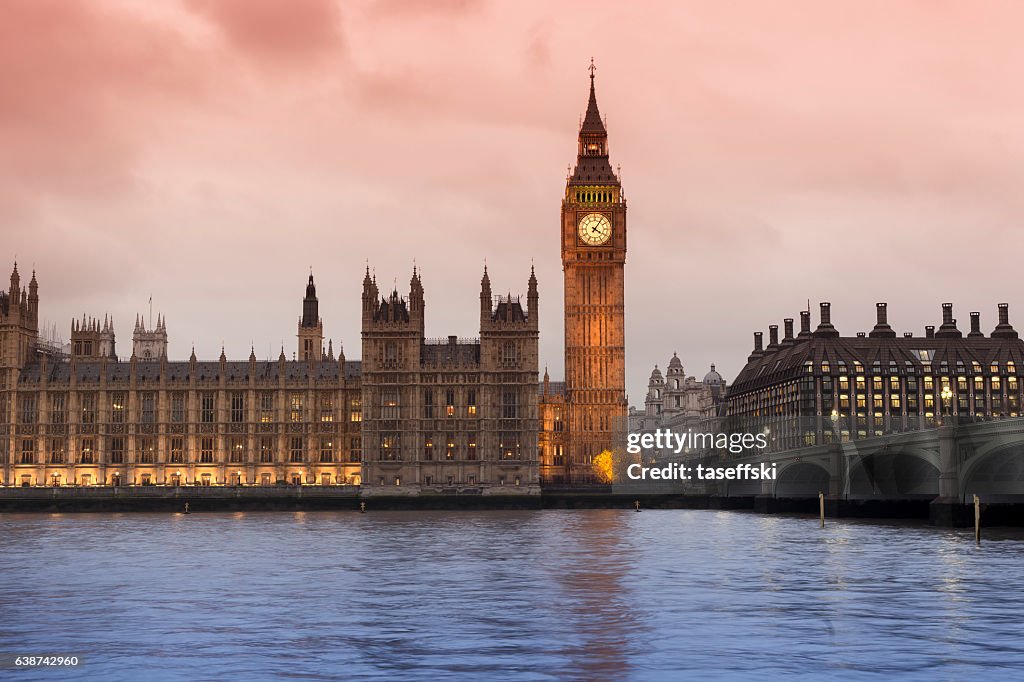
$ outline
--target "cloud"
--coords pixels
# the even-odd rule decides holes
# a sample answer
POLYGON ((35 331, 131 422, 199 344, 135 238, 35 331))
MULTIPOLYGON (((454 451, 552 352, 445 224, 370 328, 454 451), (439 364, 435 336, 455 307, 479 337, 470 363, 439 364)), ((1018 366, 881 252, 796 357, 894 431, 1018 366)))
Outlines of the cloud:
POLYGON ((77 2, 73 0, 12 0, 4 4, 0 32, 0 146, 5 150, 0 165, 0 197, 15 203, 24 192, 83 196, 112 195, 133 183, 133 168, 151 130, 152 115, 169 101, 198 103, 207 79, 177 30, 100 2, 77 2))
POLYGON ((342 20, 339 3, 334 0, 290 0, 283 2, 276 0, 187 0, 187 7, 213 24, 221 31, 232 47, 265 63, 276 63, 296 67, 309 65, 310 61, 338 51, 343 48, 342 20))

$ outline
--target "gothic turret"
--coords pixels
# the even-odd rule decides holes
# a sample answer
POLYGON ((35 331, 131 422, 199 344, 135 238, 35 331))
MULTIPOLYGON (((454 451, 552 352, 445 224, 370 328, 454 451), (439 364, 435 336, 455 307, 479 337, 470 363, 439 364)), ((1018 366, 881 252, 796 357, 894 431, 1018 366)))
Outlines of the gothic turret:
POLYGON ((298 323, 297 344, 297 356, 299 360, 312 361, 321 360, 324 354, 322 321, 318 313, 318 302, 313 274, 310 272, 303 300, 302 313, 298 323))
POLYGON ((103 358, 116 359, 115 348, 115 337, 113 323, 107 315, 102 323, 97 318, 93 318, 83 315, 81 320, 72 320, 71 335, 71 356, 76 359, 95 360, 103 358))
POLYGON ((156 361, 167 357, 168 347, 168 337, 165 319, 158 313, 156 324, 152 329, 148 329, 143 315, 137 315, 135 327, 133 331, 133 354, 139 361, 156 361))
POLYGON ((493 299, 490 280, 486 264, 485 263, 481 282, 480 305, 480 312, 481 326, 491 317, 493 299))
POLYGON ((534 325, 538 325, 539 302, 538 284, 533 265, 531 265, 530 277, 528 281, 528 304, 527 315, 534 325))

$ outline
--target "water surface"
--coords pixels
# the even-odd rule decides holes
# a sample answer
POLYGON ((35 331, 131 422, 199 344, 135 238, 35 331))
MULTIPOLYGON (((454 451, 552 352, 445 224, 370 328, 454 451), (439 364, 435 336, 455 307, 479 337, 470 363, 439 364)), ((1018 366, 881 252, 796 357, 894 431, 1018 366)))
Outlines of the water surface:
POLYGON ((2 679, 203 680, 245 679, 622 680, 829 678, 983 679, 1024 677, 1024 542, 1009 536, 975 546, 970 532, 832 521, 823 531, 813 519, 687 510, 565 511, 310 513, 0 515, 0 653, 79 653, 87 662, 76 671, 0 671, 2 679))

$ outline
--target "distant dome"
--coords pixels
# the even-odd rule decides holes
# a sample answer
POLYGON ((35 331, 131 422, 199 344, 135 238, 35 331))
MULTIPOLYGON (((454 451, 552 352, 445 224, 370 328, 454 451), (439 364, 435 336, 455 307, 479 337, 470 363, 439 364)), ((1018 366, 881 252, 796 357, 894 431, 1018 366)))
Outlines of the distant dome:
POLYGON ((717 386, 724 384, 724 379, 716 370, 714 364, 711 364, 710 370, 704 377, 703 381, 704 385, 717 386))
POLYGON ((651 384, 663 382, 663 375, 656 364, 651 374, 649 383, 651 384))

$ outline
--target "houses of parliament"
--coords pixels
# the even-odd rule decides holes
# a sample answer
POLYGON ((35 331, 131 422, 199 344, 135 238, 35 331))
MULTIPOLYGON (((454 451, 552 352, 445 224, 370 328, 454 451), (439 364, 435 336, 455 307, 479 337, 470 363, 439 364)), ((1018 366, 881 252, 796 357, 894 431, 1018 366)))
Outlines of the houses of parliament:
POLYGON ((414 267, 407 292, 380 290, 368 267, 362 275, 361 354, 351 360, 324 341, 315 281, 310 273, 302 300, 295 357, 289 361, 283 347, 277 361, 229 360, 223 353, 214 361, 168 359, 168 321, 136 319, 130 352, 119 352, 112 320, 87 317, 72 322, 68 347, 54 347, 39 335, 40 284, 34 271, 26 287, 15 263, 7 293, 0 293, 0 483, 6 486, 358 485, 365 494, 530 494, 539 492, 541 483, 587 483, 593 480, 592 459, 614 445, 614 432, 625 424, 624 269, 626 250, 626 204, 618 178, 609 161, 608 134, 599 112, 591 69, 589 100, 579 131, 577 163, 566 181, 558 233, 564 276, 565 381, 539 376, 539 285, 531 268, 524 296, 494 296, 486 267, 480 281, 479 338, 425 337, 425 287, 414 267))

